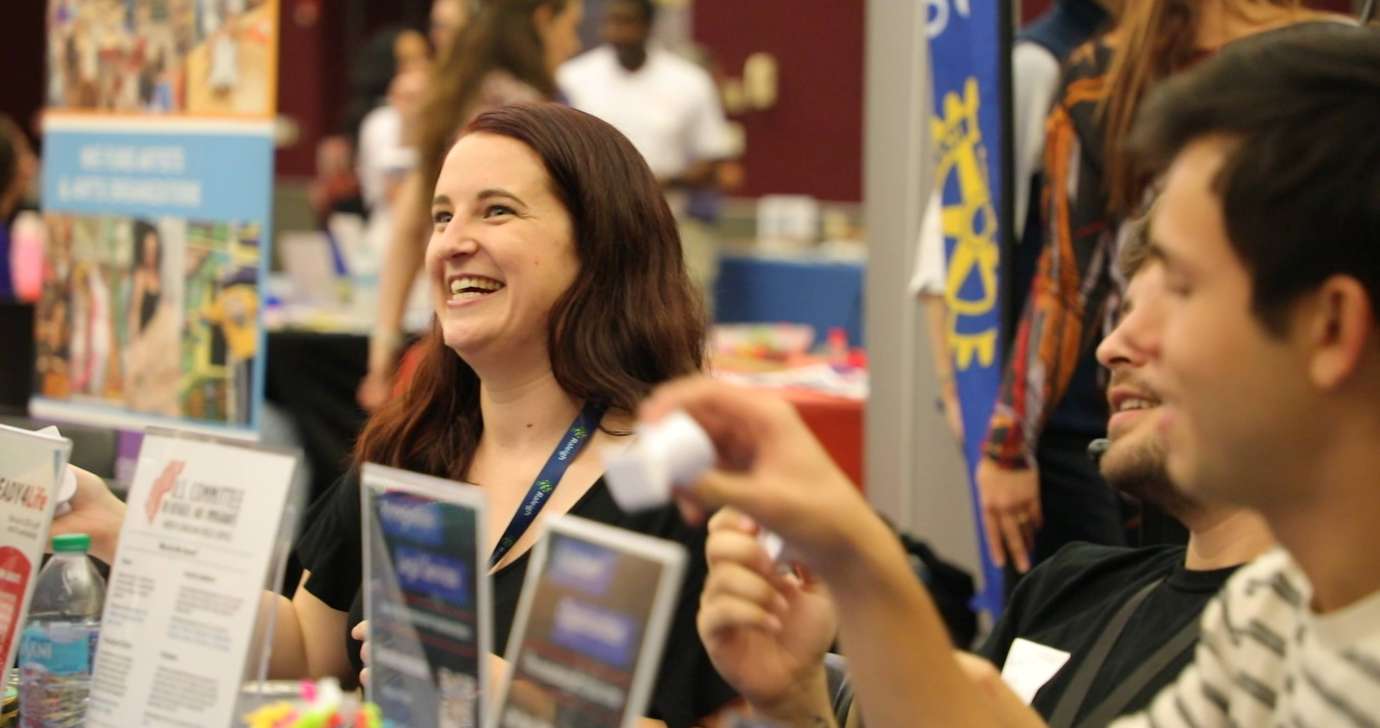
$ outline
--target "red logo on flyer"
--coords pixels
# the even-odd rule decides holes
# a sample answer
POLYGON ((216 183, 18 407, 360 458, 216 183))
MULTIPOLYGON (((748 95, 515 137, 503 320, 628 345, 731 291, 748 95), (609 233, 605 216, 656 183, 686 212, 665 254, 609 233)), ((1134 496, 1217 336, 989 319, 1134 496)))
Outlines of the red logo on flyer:
POLYGON ((0 660, 10 654, 11 647, 18 634, 18 621, 25 593, 32 569, 32 563, 20 550, 10 546, 2 546, 0 550, 0 660))

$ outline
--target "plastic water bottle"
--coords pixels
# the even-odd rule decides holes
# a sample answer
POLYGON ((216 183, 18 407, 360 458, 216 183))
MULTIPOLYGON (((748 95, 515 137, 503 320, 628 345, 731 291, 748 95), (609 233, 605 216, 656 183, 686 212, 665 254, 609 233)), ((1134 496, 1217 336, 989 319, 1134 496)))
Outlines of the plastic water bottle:
POLYGON ((105 584, 87 554, 91 538, 83 533, 53 537, 54 555, 39 573, 20 645, 20 712, 22 728, 66 728, 84 725, 100 621, 105 595, 105 584))

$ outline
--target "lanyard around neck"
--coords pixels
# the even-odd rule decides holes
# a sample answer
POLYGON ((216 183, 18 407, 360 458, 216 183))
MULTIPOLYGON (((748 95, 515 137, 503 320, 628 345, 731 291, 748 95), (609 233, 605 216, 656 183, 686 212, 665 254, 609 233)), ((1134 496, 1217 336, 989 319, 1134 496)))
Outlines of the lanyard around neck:
POLYGON ((498 564, 530 527, 550 498, 551 494, 562 479, 570 465, 592 437, 607 407, 599 404, 586 403, 543 467, 522 501, 492 553, 489 564, 491 568, 498 564))

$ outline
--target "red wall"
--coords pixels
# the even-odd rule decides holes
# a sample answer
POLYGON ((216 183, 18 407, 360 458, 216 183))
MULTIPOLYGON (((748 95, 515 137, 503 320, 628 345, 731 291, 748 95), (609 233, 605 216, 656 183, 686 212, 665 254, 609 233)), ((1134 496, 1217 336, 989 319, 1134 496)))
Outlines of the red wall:
POLYGON ((747 133, 746 184, 734 194, 756 196, 767 193, 807 193, 826 200, 860 201, 862 152, 864 3, 859 1, 741 0, 695 0, 693 11, 694 40, 711 51, 721 70, 732 76, 740 76, 744 58, 761 50, 775 55, 779 65, 779 98, 775 107, 739 117, 747 133))
MULTIPOLYGON (((743 60, 751 53, 764 50, 776 56, 780 70, 780 97, 775 108, 738 117, 747 132, 746 183, 736 194, 753 197, 768 193, 807 193, 826 200, 857 201, 861 198, 864 66, 864 4, 861 0, 802 2, 798 0, 694 0, 693 23, 695 41, 710 50, 722 71, 732 76, 740 75, 743 60)), ((1021 0, 1022 19, 1028 20, 1047 8, 1052 0, 1021 0)), ((1351 12, 1352 0, 1310 0, 1309 5, 1341 12, 1351 12)))

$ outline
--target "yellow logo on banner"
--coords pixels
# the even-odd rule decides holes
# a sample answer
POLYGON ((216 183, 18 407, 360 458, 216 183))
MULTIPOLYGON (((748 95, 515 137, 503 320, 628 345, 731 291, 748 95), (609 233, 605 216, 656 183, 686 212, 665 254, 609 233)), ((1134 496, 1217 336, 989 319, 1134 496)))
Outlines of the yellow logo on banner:
POLYGON ((993 315, 997 299, 1000 250, 996 239, 998 220, 991 196, 986 147, 983 143, 979 121, 980 94, 977 79, 971 77, 966 80, 962 96, 952 91, 943 98, 943 115, 933 118, 932 128, 940 156, 935 183, 942 189, 955 174, 961 199, 943 205, 942 224, 945 237, 957 240, 948 263, 945 298, 948 310, 948 339, 958 371, 970 369, 975 359, 981 367, 991 367, 995 360, 999 323, 993 315), (992 317, 984 329, 962 334, 956 326, 960 318, 992 317), (960 296, 963 286, 975 273, 980 284, 974 296, 971 285, 966 299, 960 296))

